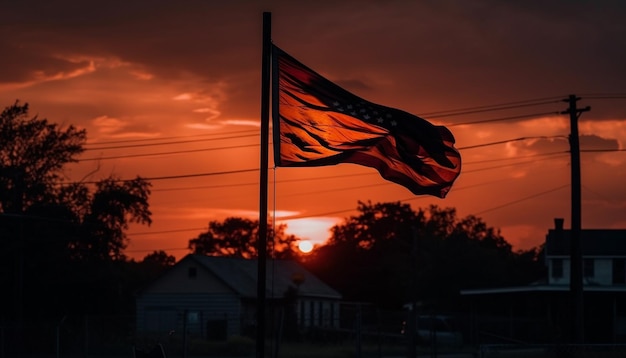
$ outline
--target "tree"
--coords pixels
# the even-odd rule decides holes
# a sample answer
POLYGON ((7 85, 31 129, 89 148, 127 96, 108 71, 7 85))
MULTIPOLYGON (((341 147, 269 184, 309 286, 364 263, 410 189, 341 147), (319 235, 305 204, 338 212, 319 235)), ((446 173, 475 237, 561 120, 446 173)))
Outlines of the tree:
POLYGON ((86 131, 78 129, 71 125, 64 130, 45 119, 40 119, 36 116, 28 118, 29 107, 27 103, 21 105, 17 100, 13 105, 4 109, 0 115, 0 210, 4 213, 21 213, 33 204, 48 201, 53 197, 56 190, 56 184, 62 179, 61 170, 67 163, 77 162, 76 156, 83 152, 83 146, 86 140, 86 131))
MULTIPOLYGON (((195 254, 223 256, 245 258, 252 258, 257 257, 257 245, 259 233, 259 221, 237 217, 228 217, 223 222, 217 221, 211 221, 208 226, 208 230, 197 237, 189 240, 189 249, 195 254)), ((285 233, 286 225, 280 224, 274 229, 271 224, 268 224, 268 234, 267 251, 272 258, 294 258, 298 256, 295 246, 299 239, 293 235, 289 235, 285 233)))
POLYGON ((29 106, 16 101, 13 105, 6 107, 0 115, 0 233, 0 259, 11 270, 3 270, 1 280, 14 299, 14 306, 4 307, 2 316, 20 319, 26 313, 33 315, 57 315, 61 312, 79 311, 88 306, 100 309, 115 302, 107 299, 119 296, 119 282, 124 270, 116 269, 114 263, 126 260, 123 252, 128 242, 125 232, 131 222, 146 224, 151 223, 148 201, 150 184, 141 178, 123 181, 112 176, 98 181, 93 185, 86 183, 66 183, 63 170, 66 165, 78 161, 77 156, 82 153, 87 133, 71 125, 63 128, 43 118, 29 116, 29 106), (45 301, 39 298, 40 292, 49 292, 45 301))
POLYGON ((529 283, 541 276, 542 266, 536 255, 521 252, 515 253, 496 229, 487 226, 481 219, 474 216, 458 218, 455 209, 432 206, 414 212, 409 205, 398 202, 384 203, 359 202, 357 208, 359 214, 348 218, 344 222, 332 228, 332 235, 327 244, 317 249, 306 263, 309 269, 342 293, 346 299, 371 302, 390 308, 397 308, 415 298, 425 303, 436 303, 438 307, 455 307, 458 301, 460 290, 466 288, 489 287, 529 283))
POLYGON ((176 259, 173 255, 168 255, 164 250, 160 250, 158 251, 154 251, 150 254, 147 255, 143 258, 142 263, 149 265, 163 268, 167 268, 172 266, 176 263, 176 259))
POLYGON ((82 216, 82 231, 77 241, 71 244, 76 257, 82 259, 90 258, 100 260, 113 259, 120 260, 124 259, 123 251, 127 246, 127 240, 125 232, 128 228, 129 223, 151 224, 151 214, 148 201, 150 192, 149 188, 150 184, 138 177, 136 179, 123 181, 113 178, 107 178, 96 183, 96 191, 87 201, 90 205, 82 216))

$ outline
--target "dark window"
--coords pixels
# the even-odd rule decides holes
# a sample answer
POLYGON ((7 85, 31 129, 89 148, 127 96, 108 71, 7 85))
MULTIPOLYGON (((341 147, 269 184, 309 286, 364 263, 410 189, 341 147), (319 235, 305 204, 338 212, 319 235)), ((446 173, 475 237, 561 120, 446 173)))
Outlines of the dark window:
POLYGON ((318 326, 321 327, 323 326, 323 302, 321 301, 319 302, 318 303, 318 326))
POLYGON ((189 267, 188 270, 188 277, 191 278, 195 278, 197 275, 197 271, 196 267, 189 267))
POLYGON ((612 278, 612 283, 615 284, 626 284, 626 260, 622 258, 618 259, 613 259, 612 278))
POLYGON ((559 258, 555 258, 557 259, 552 259, 552 275, 550 275, 554 278, 562 278, 563 276, 563 260, 559 258))
POLYGON ((592 259, 584 259, 583 263, 584 277, 594 278, 595 274, 595 261, 592 259))

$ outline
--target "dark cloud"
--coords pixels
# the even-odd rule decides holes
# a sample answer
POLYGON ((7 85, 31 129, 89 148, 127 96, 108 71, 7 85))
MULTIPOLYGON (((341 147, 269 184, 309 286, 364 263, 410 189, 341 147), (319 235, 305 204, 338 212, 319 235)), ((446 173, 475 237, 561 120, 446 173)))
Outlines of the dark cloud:
MULTIPOLYGON (((513 145, 521 149, 530 150, 539 153, 549 153, 570 150, 569 142, 567 138, 547 138, 545 139, 539 139, 535 141, 526 141, 514 142, 513 145)), ((581 150, 601 150, 610 151, 619 149, 619 142, 617 139, 609 138, 605 138, 595 135, 586 135, 584 134, 579 136, 579 144, 581 150)))
MULTIPOLYGON (((23 98, 51 119, 69 123, 87 123, 101 116, 121 119, 122 123, 101 123, 96 129, 113 135, 175 133, 189 123, 207 119, 206 115, 192 110, 205 107, 221 115, 217 120, 258 119, 261 87, 261 12, 272 11, 272 36, 274 43, 324 76, 372 102, 400 108, 417 114, 549 97, 554 101, 543 106, 434 118, 439 123, 452 124, 544 112, 557 115, 567 108, 566 95, 575 94, 582 98, 578 105, 593 107, 582 115, 580 122, 602 119, 620 120, 626 118, 623 100, 606 100, 597 94, 626 93, 626 52, 625 1, 509 1, 487 0, 464 1, 348 0, 337 1, 247 0, 146 0, 130 1, 112 0, 104 2, 23 0, 4 1, 0 13, 0 90, 3 84, 31 80, 36 72, 44 76, 70 73, 87 66, 89 59, 96 59, 96 71, 71 81, 52 81, 16 92, 11 90, 0 93, 11 101, 20 93, 34 98, 23 98), (182 93, 195 96, 190 100, 172 101, 182 93), (133 75, 133 71, 145 75, 142 80, 133 75)), ((534 226, 539 233, 552 226, 552 218, 569 215, 568 189, 549 191, 569 183, 568 156, 539 156, 511 165, 504 156, 565 152, 570 149, 564 137, 510 143, 514 150, 497 145, 463 152, 469 161, 504 160, 480 165, 467 164, 457 186, 442 205, 457 207, 462 215, 484 212, 490 226, 534 226), (497 177, 507 182, 480 189, 457 190, 469 179, 481 184, 497 177)), ((625 181, 621 153, 600 153, 583 166, 584 186, 595 193, 585 207, 585 225, 596 221, 607 227, 622 219, 623 204, 611 202, 625 181)), ((513 120, 475 125, 451 127, 460 145, 476 145, 523 136, 559 134, 566 136, 568 129, 551 122, 542 129, 541 122, 520 127, 513 120)), ((592 134, 580 136, 582 149, 616 149, 624 134, 603 129, 603 137, 592 134)), ((385 190, 355 193, 352 202, 328 199, 340 207, 352 207, 358 199, 387 200, 406 196, 406 192, 385 190)), ((220 165, 243 165, 230 157, 202 156, 186 162, 190 167, 202 162, 206 170, 224 170, 220 165)), ((328 200, 297 202, 299 209, 327 212, 328 200)), ((153 165, 141 169, 158 177, 169 166, 153 165)), ((132 163, 132 174, 142 165, 132 163)))
POLYGON ((548 139, 539 139, 535 141, 526 141, 514 142, 513 145, 518 148, 538 153, 551 153, 569 151, 569 146, 568 142, 566 138, 550 138, 548 139))
POLYGON ((580 150, 605 150, 610 151, 619 149, 619 142, 617 139, 603 138, 599 136, 595 135, 580 135, 580 150))
POLYGON ((27 82, 39 78, 44 78, 75 71, 88 66, 89 62, 84 60, 74 61, 53 56, 49 51, 41 51, 31 47, 27 44, 18 44, 8 43, 0 38, 0 52, 6 60, 0 67, 0 83, 14 83, 27 82))
POLYGON ((620 45, 626 32, 620 16, 624 9, 623 3, 606 1, 590 2, 506 2, 492 1, 458 2, 356 1, 308 3, 277 0, 264 8, 256 1, 194 1, 106 2, 88 5, 77 1, 57 2, 13 2, 3 9, 3 32, 12 34, 11 41, 37 43, 56 51, 117 56, 123 60, 139 63, 162 76, 178 76, 182 71, 220 80, 230 72, 258 71, 261 34, 261 11, 273 11, 273 40, 298 58, 337 78, 359 78, 373 69, 383 72, 401 93, 421 93, 432 98, 447 95, 453 105, 483 99, 488 102, 502 99, 543 97, 579 91, 592 92, 611 92, 623 85, 619 78, 626 78, 626 48, 620 45))

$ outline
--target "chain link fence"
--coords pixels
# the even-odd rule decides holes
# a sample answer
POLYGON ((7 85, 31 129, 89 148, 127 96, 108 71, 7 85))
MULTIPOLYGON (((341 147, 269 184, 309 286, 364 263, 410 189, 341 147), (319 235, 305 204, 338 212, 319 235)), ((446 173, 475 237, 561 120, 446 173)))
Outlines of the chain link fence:
MULTIPOLYGON (((334 315, 334 322, 316 326, 296 327, 300 334, 289 336, 283 333, 293 328, 280 321, 281 315, 272 315, 266 330, 271 347, 284 347, 293 343, 322 347, 341 347, 347 355, 358 358, 441 357, 447 356, 491 358, 504 357, 560 357, 601 358, 626 357, 626 343, 580 345, 554 344, 550 340, 553 333, 543 320, 518 317, 495 317, 463 315, 446 312, 417 313, 416 328, 409 327, 410 310, 383 310, 372 305, 354 302, 341 304, 338 314, 334 315), (461 337, 461 341, 451 341, 450 337, 461 337), (409 332, 417 334, 411 340, 409 332)), ((255 331, 246 331, 237 336, 224 336, 225 329, 211 315, 199 315, 198 320, 203 322, 188 321, 185 327, 180 319, 170 328, 148 333, 136 331, 136 317, 132 315, 92 315, 88 316, 72 316, 16 322, 3 322, 0 326, 0 358, 25 357, 131 357, 136 350, 147 351, 160 344, 170 356, 216 356, 239 356, 254 355, 255 331)), ((282 356, 287 357, 287 349, 281 348, 282 356)))

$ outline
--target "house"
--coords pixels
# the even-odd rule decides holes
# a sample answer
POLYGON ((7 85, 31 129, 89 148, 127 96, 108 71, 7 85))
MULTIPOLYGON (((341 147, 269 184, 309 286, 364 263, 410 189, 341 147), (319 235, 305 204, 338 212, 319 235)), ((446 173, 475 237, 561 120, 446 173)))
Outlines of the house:
MULTIPOLYGON (((583 259, 583 285, 588 290, 598 290, 602 291, 626 288, 626 230, 586 229, 581 232, 583 259)), ((563 229, 563 219, 555 219, 555 229, 550 229, 546 237, 545 256, 549 274, 548 279, 548 285, 555 286, 569 286, 570 282, 570 230, 563 229)))
MULTIPOLYGON (((139 292, 136 298, 136 327, 139 334, 165 335, 171 331, 185 331, 189 334, 210 339, 225 339, 230 336, 252 334, 255 328, 258 261, 236 258, 196 255, 190 254, 183 258, 154 282, 139 292)), ((339 303, 341 295, 309 272, 295 261, 281 260, 268 260, 266 272, 266 300, 269 316, 270 307, 283 309, 287 308, 299 328, 320 327, 335 328, 339 321, 339 303)))
MULTIPOLYGON (((466 297, 472 308, 473 332, 481 332, 481 336, 475 333, 473 339, 478 342, 491 341, 506 342, 525 341, 552 343, 556 341, 566 341, 570 339, 573 313, 573 296, 570 290, 570 242, 571 230, 563 229, 564 219, 557 218, 553 229, 548 230, 544 247, 544 260, 547 270, 547 277, 543 280, 527 286, 498 288, 461 290, 461 294, 466 297)), ((610 229, 582 229, 581 234, 581 248, 583 263, 583 313, 585 342, 594 343, 626 343, 626 230, 610 229)))

